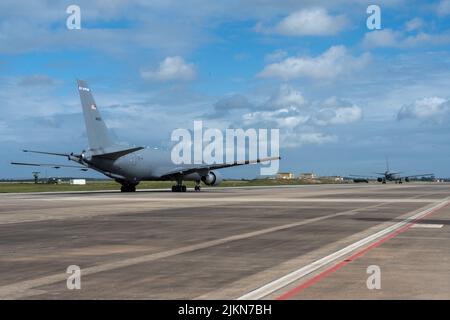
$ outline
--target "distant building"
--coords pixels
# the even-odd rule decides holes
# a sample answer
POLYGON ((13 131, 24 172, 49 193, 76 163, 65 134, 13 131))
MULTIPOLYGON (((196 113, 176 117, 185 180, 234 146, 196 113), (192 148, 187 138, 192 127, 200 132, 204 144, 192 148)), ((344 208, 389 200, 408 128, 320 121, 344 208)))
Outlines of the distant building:
POLYGON ((302 180, 312 180, 316 179, 316 175, 312 172, 310 173, 300 173, 298 178, 302 180))
POLYGON ((294 174, 290 172, 281 172, 277 174, 277 179, 281 179, 288 180, 294 179, 294 174))
POLYGON ((335 182, 343 182, 344 180, 344 178, 340 176, 324 176, 322 177, 321 178, 321 179, 334 181, 335 182))
POLYGON ((70 179, 70 184, 73 185, 86 185, 86 179, 70 179))

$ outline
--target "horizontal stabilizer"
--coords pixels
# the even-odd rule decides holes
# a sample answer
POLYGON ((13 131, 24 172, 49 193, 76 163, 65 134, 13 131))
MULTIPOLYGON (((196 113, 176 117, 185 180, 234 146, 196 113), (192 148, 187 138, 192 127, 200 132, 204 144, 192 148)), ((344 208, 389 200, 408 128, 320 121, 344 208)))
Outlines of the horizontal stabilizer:
POLYGON ((32 166, 36 166, 51 167, 57 169, 58 169, 62 167, 73 168, 77 168, 83 170, 88 170, 88 168, 80 166, 70 165, 52 164, 31 163, 17 162, 11 162, 12 165, 32 166))
POLYGON ((34 153, 43 154, 59 156, 63 156, 67 157, 71 155, 70 154, 62 153, 46 152, 42 151, 28 150, 21 150, 24 152, 34 153))
POLYGON ((144 149, 143 147, 134 147, 132 148, 115 150, 113 151, 108 151, 108 149, 105 150, 106 152, 98 154, 94 154, 93 156, 96 157, 113 160, 115 160, 125 155, 144 149))

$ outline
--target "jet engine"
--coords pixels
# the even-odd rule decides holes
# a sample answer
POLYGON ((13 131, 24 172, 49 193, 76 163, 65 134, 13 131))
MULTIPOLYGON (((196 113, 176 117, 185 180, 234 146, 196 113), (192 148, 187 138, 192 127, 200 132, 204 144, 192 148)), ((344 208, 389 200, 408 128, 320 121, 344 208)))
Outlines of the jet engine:
POLYGON ((409 182, 410 181, 409 177, 405 177, 405 182, 409 182))
POLYGON ((210 171, 207 175, 202 177, 201 179, 206 185, 211 186, 216 186, 222 182, 222 176, 217 172, 210 171))
POLYGON ((379 182, 382 182, 384 180, 381 178, 377 178, 378 183, 379 182))

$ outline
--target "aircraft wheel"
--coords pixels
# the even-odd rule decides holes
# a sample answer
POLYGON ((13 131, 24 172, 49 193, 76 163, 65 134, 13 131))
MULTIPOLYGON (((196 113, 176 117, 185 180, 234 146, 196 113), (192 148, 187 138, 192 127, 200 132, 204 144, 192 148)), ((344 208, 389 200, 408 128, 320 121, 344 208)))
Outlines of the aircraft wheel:
POLYGON ((195 191, 200 191, 201 190, 200 186, 195 186, 194 190, 195 188, 195 191))
POLYGON ((186 187, 185 185, 179 186, 180 185, 176 185, 172 186, 172 192, 186 192, 186 187))
POLYGON ((121 192, 135 192, 136 190, 136 186, 132 185, 122 185, 121 188, 121 192))

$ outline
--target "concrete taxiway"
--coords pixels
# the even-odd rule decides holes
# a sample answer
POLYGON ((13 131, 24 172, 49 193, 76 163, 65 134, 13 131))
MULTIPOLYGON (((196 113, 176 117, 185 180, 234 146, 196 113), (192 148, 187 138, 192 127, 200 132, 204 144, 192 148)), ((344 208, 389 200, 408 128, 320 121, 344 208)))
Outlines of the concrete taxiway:
POLYGON ((368 185, 319 185, 288 187, 206 189, 201 192, 174 193, 163 191, 142 191, 134 193, 91 192, 85 193, 0 194, 0 299, 324 299, 412 299, 417 298, 450 299, 450 209, 449 204, 450 184, 368 185), (81 267, 81 290, 68 290, 66 283, 69 274, 65 272, 70 264, 81 267), (372 274, 367 273, 374 265, 379 271, 381 289, 368 289, 367 280, 372 274))

